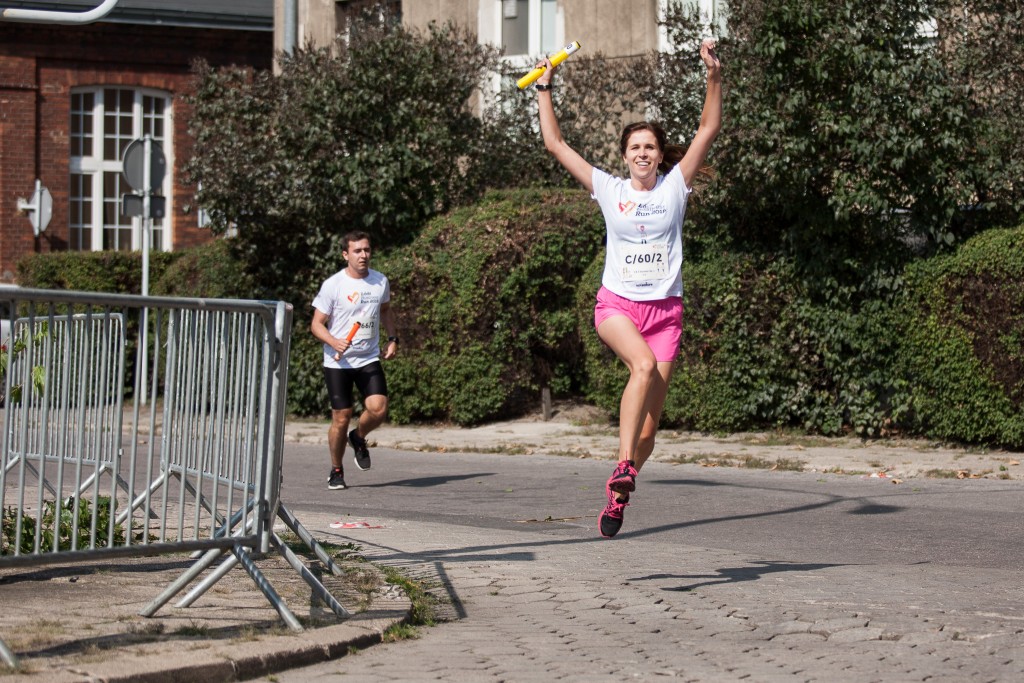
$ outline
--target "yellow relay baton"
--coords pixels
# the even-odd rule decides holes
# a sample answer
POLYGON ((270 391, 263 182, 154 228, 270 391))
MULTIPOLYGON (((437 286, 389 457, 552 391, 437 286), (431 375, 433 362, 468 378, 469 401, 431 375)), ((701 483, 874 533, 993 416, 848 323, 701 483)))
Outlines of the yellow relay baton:
MULTIPOLYGON (((557 66, 575 52, 579 50, 581 46, 578 41, 573 41, 560 51, 548 58, 553 66, 557 66)), ((536 81, 545 71, 546 67, 539 67, 532 70, 516 82, 519 89, 524 89, 536 81)))

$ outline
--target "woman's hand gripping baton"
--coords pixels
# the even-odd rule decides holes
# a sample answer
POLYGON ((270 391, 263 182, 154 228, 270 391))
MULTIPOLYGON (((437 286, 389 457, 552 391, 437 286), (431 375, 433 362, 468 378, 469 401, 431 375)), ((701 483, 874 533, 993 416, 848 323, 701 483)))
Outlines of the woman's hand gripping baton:
MULTIPOLYGON (((579 50, 581 46, 578 41, 574 41, 555 54, 550 56, 549 59, 553 67, 557 66, 568 58, 568 56, 579 50)), ((537 67, 518 80, 517 85, 519 89, 524 89, 536 81, 545 71, 545 67, 537 67)))

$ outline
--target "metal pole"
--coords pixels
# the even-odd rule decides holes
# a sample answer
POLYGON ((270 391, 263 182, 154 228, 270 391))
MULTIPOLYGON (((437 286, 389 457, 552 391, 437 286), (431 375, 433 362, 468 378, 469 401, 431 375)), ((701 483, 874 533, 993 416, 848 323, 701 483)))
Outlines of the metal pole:
POLYGON ((291 57, 294 53, 297 42, 297 0, 284 0, 283 52, 291 57))
MULTIPOLYGON (((151 216, 151 200, 152 190, 151 186, 152 142, 152 137, 148 133, 144 137, 143 180, 144 193, 143 199, 142 234, 142 296, 149 296, 149 251, 151 216)), ((141 384, 142 390, 136 400, 141 401, 140 405, 146 405, 148 390, 148 307, 143 307, 142 312, 142 326, 140 338, 141 350, 141 384)))

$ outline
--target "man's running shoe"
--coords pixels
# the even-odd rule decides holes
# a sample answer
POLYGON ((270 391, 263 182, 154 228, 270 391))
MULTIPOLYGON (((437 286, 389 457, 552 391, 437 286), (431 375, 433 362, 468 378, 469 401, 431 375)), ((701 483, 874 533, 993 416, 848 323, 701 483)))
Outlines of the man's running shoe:
POLYGON ((607 490, 608 503, 602 512, 599 517, 599 529, 602 536, 608 538, 614 537, 620 529, 624 520, 624 509, 629 503, 629 494, 624 494, 618 501, 616 498, 616 492, 610 489, 607 490))
POLYGON ((329 475, 328 488, 331 490, 338 490, 347 488, 344 478, 342 468, 332 468, 329 475))
POLYGON ((349 440, 354 449, 355 463, 358 469, 365 471, 371 469, 371 461, 369 452, 367 446, 366 441, 357 435, 357 430, 353 429, 349 434, 349 440))
POLYGON ((635 479, 637 475, 637 471, 632 461, 620 461, 615 470, 607 482, 607 488, 618 493, 627 494, 627 499, 629 493, 635 491, 635 479))

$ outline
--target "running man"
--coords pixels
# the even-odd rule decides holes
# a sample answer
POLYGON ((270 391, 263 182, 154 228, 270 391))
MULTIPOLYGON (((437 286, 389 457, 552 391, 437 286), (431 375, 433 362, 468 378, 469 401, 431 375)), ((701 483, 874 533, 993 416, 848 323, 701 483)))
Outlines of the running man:
POLYGON ((323 343, 323 366, 332 412, 332 419, 328 439, 332 467, 329 475, 328 488, 332 490, 345 489, 343 458, 348 441, 352 443, 356 468, 370 470, 371 461, 366 439, 386 419, 388 404, 387 386, 380 358, 388 360, 396 356, 399 342, 390 305, 390 284, 386 276, 370 268, 371 245, 368 233, 354 230, 343 237, 342 251, 347 267, 325 280, 313 302, 314 311, 311 327, 312 334, 323 343), (354 429, 349 429, 354 410, 354 387, 359 390, 364 406, 354 429), (379 342, 382 326, 388 338, 382 355, 379 342))

